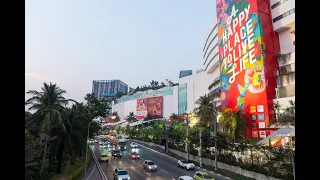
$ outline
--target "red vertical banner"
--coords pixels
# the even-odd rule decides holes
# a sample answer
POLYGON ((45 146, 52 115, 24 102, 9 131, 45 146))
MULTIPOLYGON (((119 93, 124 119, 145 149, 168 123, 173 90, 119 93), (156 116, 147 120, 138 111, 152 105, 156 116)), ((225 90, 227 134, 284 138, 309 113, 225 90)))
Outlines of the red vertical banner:
POLYGON ((267 135, 263 128, 266 128, 266 123, 269 120, 266 89, 267 85, 265 63, 266 59, 265 46, 263 39, 263 30, 261 21, 258 13, 257 2, 256 0, 216 0, 217 8, 218 36, 220 68, 221 102, 223 112, 227 107, 233 110, 244 110, 248 120, 247 137, 256 137, 263 138, 267 135))
POLYGON ((137 99, 136 110, 136 118, 137 120, 141 120, 145 118, 143 117, 146 117, 148 112, 147 111, 148 103, 148 99, 146 98, 142 99, 137 99))
POLYGON ((160 97, 154 97, 148 98, 148 113, 152 116, 163 116, 163 96, 158 96, 160 97))

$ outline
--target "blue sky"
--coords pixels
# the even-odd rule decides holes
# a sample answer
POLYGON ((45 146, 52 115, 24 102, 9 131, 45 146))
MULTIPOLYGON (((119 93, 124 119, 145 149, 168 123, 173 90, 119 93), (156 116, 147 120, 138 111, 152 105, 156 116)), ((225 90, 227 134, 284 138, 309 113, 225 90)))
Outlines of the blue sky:
POLYGON ((202 50, 207 36, 215 18, 215 0, 80 0, 26 0, 25 33, 25 51, 26 63, 25 67, 26 79, 25 90, 35 89, 40 90, 43 82, 54 82, 67 91, 67 97, 83 102, 83 97, 92 90, 92 80, 120 79, 131 87, 135 87, 147 84, 152 80, 163 81, 167 78, 177 83, 180 70, 191 69, 195 71, 202 68, 203 62, 203 54, 202 50))

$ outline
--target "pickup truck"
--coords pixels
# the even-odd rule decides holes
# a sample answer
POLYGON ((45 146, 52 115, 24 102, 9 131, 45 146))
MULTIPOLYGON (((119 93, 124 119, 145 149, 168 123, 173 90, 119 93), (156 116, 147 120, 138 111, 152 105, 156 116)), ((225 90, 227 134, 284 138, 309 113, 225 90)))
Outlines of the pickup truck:
POLYGON ((178 177, 172 179, 174 180, 194 180, 194 178, 189 176, 182 176, 178 177))

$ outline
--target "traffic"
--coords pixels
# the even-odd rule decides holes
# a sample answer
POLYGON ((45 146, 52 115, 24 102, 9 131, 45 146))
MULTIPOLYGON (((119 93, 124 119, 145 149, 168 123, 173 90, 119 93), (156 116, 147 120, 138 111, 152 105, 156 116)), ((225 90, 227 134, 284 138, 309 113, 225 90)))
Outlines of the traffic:
POLYGON ((108 179, 119 180, 144 180, 142 179, 151 180, 213 180, 216 178, 205 172, 201 171, 197 171, 194 164, 185 160, 174 160, 152 151, 137 143, 131 141, 124 136, 111 136, 107 135, 105 136, 98 136, 93 139, 90 139, 89 142, 95 153, 94 154, 99 157, 100 164, 108 179))

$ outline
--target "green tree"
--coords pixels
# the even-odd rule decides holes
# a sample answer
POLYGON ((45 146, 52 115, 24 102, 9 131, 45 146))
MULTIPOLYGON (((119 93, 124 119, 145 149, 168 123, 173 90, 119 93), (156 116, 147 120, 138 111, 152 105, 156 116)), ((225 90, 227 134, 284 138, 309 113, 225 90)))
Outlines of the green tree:
POLYGON ((198 107, 194 109, 195 114, 200 118, 200 122, 199 123, 207 126, 212 125, 213 125, 217 115, 217 113, 213 104, 210 98, 206 93, 205 95, 200 97, 196 102, 196 103, 198 106, 198 107))
MULTIPOLYGON (((42 164, 40 170, 40 174, 42 174, 45 166, 45 161, 47 154, 48 147, 48 143, 51 139, 57 135, 65 134, 67 130, 65 125, 71 123, 63 115, 66 105, 71 101, 76 102, 73 100, 67 99, 63 96, 67 91, 63 90, 55 84, 52 84, 50 81, 50 84, 44 83, 42 88, 40 92, 34 90, 30 90, 26 93, 33 96, 27 100, 25 104, 29 106, 28 110, 36 110, 36 112, 31 116, 35 117, 25 125, 27 126, 30 123, 34 123, 40 127, 39 131, 42 135, 42 141, 44 141, 44 148, 43 153, 42 164), (60 134, 56 134, 57 131, 60 134)), ((61 171, 61 156, 59 156, 59 162, 57 172, 61 171), (60 169, 58 168, 60 164, 60 169)), ((63 153, 59 150, 60 155, 63 153)))
POLYGON ((130 123, 137 121, 136 117, 134 113, 135 112, 130 112, 128 116, 127 117, 127 121, 130 123))

